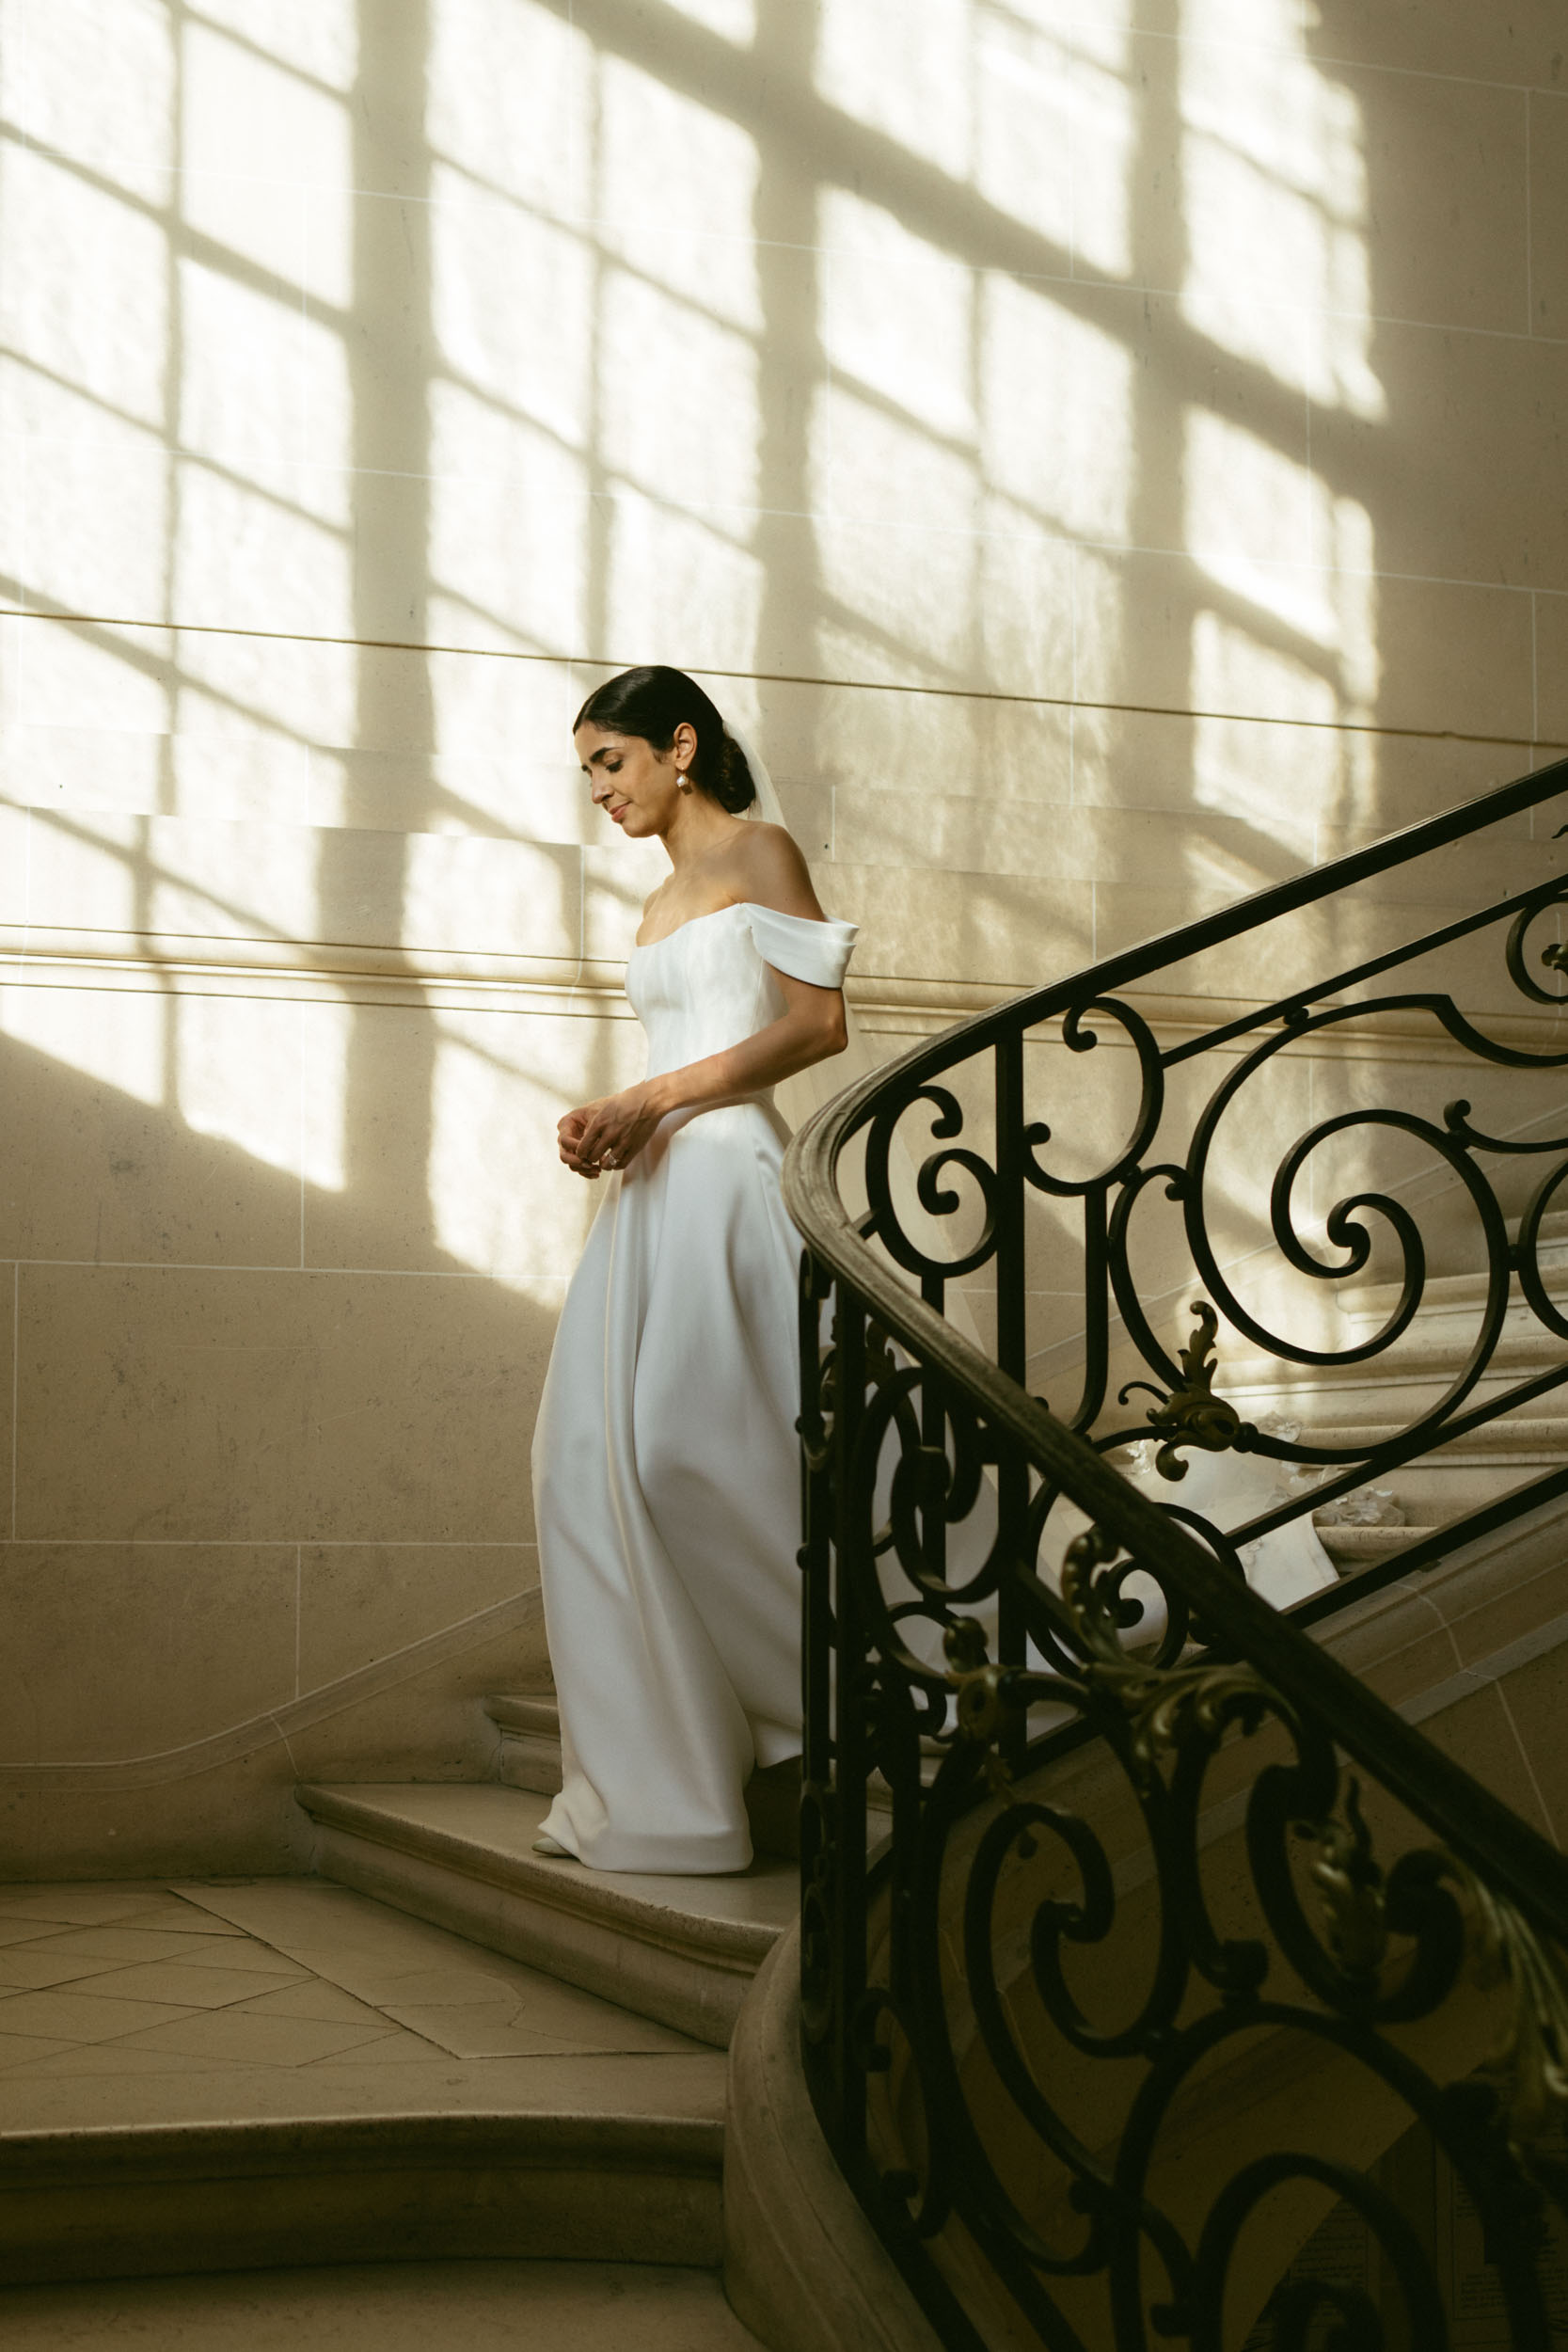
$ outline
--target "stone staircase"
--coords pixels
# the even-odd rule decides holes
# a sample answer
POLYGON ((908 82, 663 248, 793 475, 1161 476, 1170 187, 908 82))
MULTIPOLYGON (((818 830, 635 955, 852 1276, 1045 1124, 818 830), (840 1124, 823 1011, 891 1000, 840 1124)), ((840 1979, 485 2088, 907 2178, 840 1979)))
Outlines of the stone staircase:
MULTIPOLYGON (((1466 1273, 1432 1277, 1411 1332, 1377 1361, 1332 1367, 1291 1366, 1271 1357, 1223 1358, 1216 1387, 1250 1421, 1273 1415, 1300 1425, 1303 1438, 1327 1444, 1365 1446, 1394 1438, 1445 1393, 1466 1359, 1484 1309, 1485 1276, 1466 1273)), ((1396 1522, 1357 1524, 1329 1511, 1315 1524, 1326 1550, 1343 1575, 1401 1552, 1422 1536, 1568 1461, 1568 1390, 1566 1386, 1521 1406, 1462 1439, 1404 1465, 1376 1484, 1388 1492, 1396 1522)), ((1489 1367, 1467 1402, 1478 1406, 1518 1383, 1568 1360, 1568 1344, 1544 1330, 1526 1303, 1515 1276, 1505 1323, 1489 1367)), ((1386 1323, 1402 1295, 1397 1280, 1349 1286, 1338 1298, 1340 1345, 1364 1342, 1386 1323)), ((1545 1217, 1537 1253, 1549 1297, 1568 1313, 1568 1211, 1545 1217)))
MULTIPOLYGON (((430 1938, 422 1986, 434 2000, 457 1971, 491 1972, 503 1995, 554 2020, 526 2058, 494 2022, 472 2046, 392 2068, 188 2079, 131 2070, 95 2084, 88 2115, 78 2081, 29 2082, 0 2128, 0 2333, 24 2347, 84 2343, 113 2302, 162 2345, 270 2352, 286 2317, 294 2336, 396 2352, 401 2329, 475 2346, 540 2335, 567 2352, 740 2352, 766 2343, 779 2352, 937 2352, 824 2153, 795 2065, 796 1767, 758 1775, 748 1796, 758 1859, 745 1874, 690 1879, 599 1873, 531 1851, 562 1768, 554 1693, 524 1689, 488 1698, 494 1776, 483 1783, 309 1784, 296 1792, 313 1830, 316 1878, 296 1899, 359 1906, 389 1945, 430 1938)), ((1226 1357, 1217 1386, 1250 1418, 1275 1411, 1322 1437, 1394 1431, 1449 1384, 1475 1327, 1485 1286, 1463 1274, 1432 1283, 1418 1330, 1386 1366, 1314 1371, 1226 1357)), ((1568 1456, 1568 1414, 1552 1396, 1389 1480, 1403 1524, 1324 1526, 1325 1546, 1347 1573, 1568 1456)), ((1464 1667, 1428 1660, 1430 1606, 1394 1587, 1323 1629, 1326 1639, 1416 1718, 1471 1706, 1513 1652, 1464 1667), (1399 1629, 1415 1607, 1420 1640, 1399 1629)), ((1516 1297, 1482 1396, 1560 1361, 1564 1353, 1516 1297)), ((1360 1285, 1340 1302, 1348 1338, 1378 1328, 1398 1295, 1386 1283, 1360 1285)), ((248 1933, 263 1895, 239 1887, 182 1890, 248 1933)), ((1552 1219, 1542 1253, 1552 1293, 1568 1302, 1568 1214, 1552 1219)), ((1431 1592, 1500 1573, 1511 1591, 1523 1571, 1512 1532, 1508 1563, 1440 1573, 1431 1592)), ((267 1929, 295 1965, 318 1965, 321 1939, 267 1929)), ((1556 1570, 1555 1529, 1537 1525, 1535 1577, 1556 1570)), ((0 1917, 0 1964, 21 1947, 0 1917)), ((391 1998, 372 1969, 358 1996, 391 1998)))
MULTIPOLYGON (((593 1871, 575 1862, 540 1857, 531 1850, 548 1806, 548 1793, 515 1786, 454 1784, 351 1785, 301 1787, 297 1799, 317 1827, 316 1867, 325 1876, 721 2049, 727 2046, 749 1982, 798 1908, 796 1870, 786 1861, 763 1855, 746 1874, 689 1878, 593 1871)), ((490 1705, 515 1708, 520 1702, 506 1698, 490 1705)))

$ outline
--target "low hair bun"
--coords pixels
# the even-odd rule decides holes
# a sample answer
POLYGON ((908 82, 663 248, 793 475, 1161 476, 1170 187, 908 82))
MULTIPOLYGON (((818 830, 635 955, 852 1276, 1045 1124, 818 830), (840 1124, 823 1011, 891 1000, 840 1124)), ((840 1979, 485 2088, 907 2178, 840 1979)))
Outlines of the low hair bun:
POLYGON ((692 782, 730 814, 740 815, 757 800, 756 788, 745 755, 705 691, 687 675, 668 665, 650 665, 624 672, 605 682, 589 695, 574 722, 573 734, 585 723, 643 739, 659 754, 670 751, 677 726, 689 723, 697 735, 697 750, 689 768, 692 782))
POLYGON ((705 774, 701 780, 705 789, 731 814, 740 815, 754 803, 757 797, 755 785, 744 752, 725 726, 722 731, 711 776, 705 774))

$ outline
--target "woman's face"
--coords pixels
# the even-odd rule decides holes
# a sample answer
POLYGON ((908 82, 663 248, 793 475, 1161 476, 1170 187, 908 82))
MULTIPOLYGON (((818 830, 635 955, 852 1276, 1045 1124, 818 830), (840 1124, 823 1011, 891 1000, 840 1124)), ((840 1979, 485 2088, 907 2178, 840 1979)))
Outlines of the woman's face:
POLYGON ((642 738, 601 728, 590 721, 578 729, 574 740, 595 805, 631 838, 664 833, 680 801, 676 759, 679 744, 662 755, 642 738))

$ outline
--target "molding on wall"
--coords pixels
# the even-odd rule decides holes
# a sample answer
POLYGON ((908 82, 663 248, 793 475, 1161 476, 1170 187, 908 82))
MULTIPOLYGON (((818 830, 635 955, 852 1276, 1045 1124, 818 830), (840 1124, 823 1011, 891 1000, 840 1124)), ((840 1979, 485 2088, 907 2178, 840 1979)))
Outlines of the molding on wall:
POLYGON ((543 1624, 543 1595, 536 1586, 491 1605, 458 1622, 279 1707, 168 1750, 126 1758, 72 1762, 0 1762, 0 1787, 103 1793, 150 1788, 205 1773, 279 1742, 287 1748, 291 1734, 309 1730, 509 1631, 531 1631, 543 1624))
MULTIPOLYGON (((605 1020, 634 1019, 624 990, 625 963, 604 959, 562 959, 313 942, 110 931, 82 931, 0 926, 0 986, 157 994, 269 998, 605 1020)), ((871 1033, 914 1041, 1010 1001, 1033 982, 980 983, 871 973, 852 976, 846 992, 871 1033)), ((1402 1012, 1351 1021, 1325 1034, 1284 1045, 1285 1053, 1461 1062, 1469 1057, 1427 1014, 1402 1012)), ((1164 1038, 1195 1035, 1254 1011, 1259 999, 1135 990, 1124 991, 1124 1001, 1164 1038)), ((1500 1044, 1543 1056, 1568 1049, 1564 1009, 1480 1011, 1474 1016, 1500 1044)), ((1125 1043, 1114 1021, 1100 1029, 1105 1044, 1125 1043)))

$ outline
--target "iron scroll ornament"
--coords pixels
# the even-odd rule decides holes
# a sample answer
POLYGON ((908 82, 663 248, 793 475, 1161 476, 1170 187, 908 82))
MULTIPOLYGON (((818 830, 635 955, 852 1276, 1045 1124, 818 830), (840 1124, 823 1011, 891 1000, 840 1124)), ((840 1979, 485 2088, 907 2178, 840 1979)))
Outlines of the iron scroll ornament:
MULTIPOLYGON (((1114 1588, 1122 1548, 1093 1528, 1072 1545, 1057 1596, 1038 1586, 1033 1603, 1077 1661, 1075 1674, 1042 1676, 991 1662, 981 1625, 959 1619, 946 1637, 953 1711, 942 1762, 925 1798, 926 1867, 902 1893, 907 1912, 945 1886, 944 1851, 983 1794, 987 1823, 966 1862, 961 1987, 936 1961, 940 1918, 913 1922, 926 1966, 863 1994, 859 2033, 872 2082, 887 2078, 895 2043, 920 2081, 922 2165, 871 2105, 879 2201, 917 2248, 958 2228, 974 2238, 1045 2344, 1090 2352, 1111 2340, 1074 2327, 1085 2285, 1099 2280, 1117 2351, 1154 2340, 1217 2348, 1235 2260, 1261 2203, 1291 2185, 1314 2184, 1355 2206, 1376 2240, 1421 2352, 1449 2340, 1440 2284, 1407 2219, 1360 2168, 1309 2145, 1248 2156, 1211 2192, 1197 2226, 1184 2228, 1158 2195, 1163 2139, 1197 2079, 1245 2040, 1303 2041, 1376 2082, 1433 2134, 1482 2216, 1516 2345, 1545 2348, 1550 2339, 1539 2272, 1544 2198, 1560 2186, 1552 2148, 1568 2094, 1568 1966, 1560 1948, 1449 1851, 1410 1844, 1387 1869, 1378 1862, 1358 1777, 1342 1770, 1329 1742, 1248 1663, 1204 1661, 1162 1668, 1125 1652, 1114 1588), (1093 1822, 1018 1781, 1004 1754, 1007 1719, 1043 1702, 1070 1707, 1118 1761, 1144 1824, 1161 1918, 1159 1951, 1135 2013, 1105 2023, 1069 1965, 1116 1946, 1128 1855, 1113 1856, 1093 1822), (1144 2069, 1113 2161, 1097 2158, 1081 2115, 1067 2112, 1054 2089, 1062 2074, 1015 2031, 1022 1990, 999 1976, 997 1921, 1048 1846, 1059 1865, 1028 1926, 1027 1993, 1069 2058, 1144 2069), (1200 1869, 1206 1784, 1221 1750, 1274 1731, 1287 1747, 1251 1779, 1243 1834, 1258 1931, 1240 1937, 1213 1917, 1200 1869), (1404 2037, 1468 1986, 1501 1994, 1499 2029, 1474 2079, 1440 2083, 1411 2058, 1404 2037), (1071 2184, 1055 2211, 1076 2224, 1064 2239, 1043 2229, 994 2152, 1010 2143, 958 2045, 972 2031, 985 2048, 989 2085, 1071 2184)), ((1301 2289, 1275 2299, 1275 2344, 1306 2345, 1323 2296, 1301 2289)), ((1345 2343, 1383 2344, 1383 2316, 1368 2297, 1336 2289, 1345 2343)))
MULTIPOLYGON (((1385 1184, 1343 1186, 1314 1228, 1302 1213, 1307 1177, 1355 1126, 1319 1120, 1261 1176, 1273 1245, 1309 1283, 1383 1277, 1374 1248, 1395 1257, 1392 1305, 1337 1347, 1243 1321, 1205 1199, 1230 1123, 1268 1131, 1248 1110, 1288 1054, 1366 1021, 1429 1035, 1491 1073, 1560 1072, 1568 1054, 1524 1049, 1400 964, 1491 946, 1532 1019, 1568 1003, 1538 929, 1568 899, 1561 879, 1535 885, 1259 1009, 1156 1035, 1128 991, 1237 939, 1269 970, 1270 924, 1568 789, 1568 763, 973 1020, 856 1084, 791 1147, 785 1197, 808 1249, 802 1312, 806 1754, 802 1827, 803 2029, 813 2101, 839 2162, 954 2352, 1019 2342, 1143 2352, 1179 2337, 1212 2352, 1225 2284, 1242 2277, 1259 2213, 1294 2184, 1364 2214, 1424 2352, 1444 2341, 1429 2262, 1376 2181, 1321 2144, 1241 2155, 1203 2181, 1201 2213, 1166 2199, 1154 2162, 1196 2068, 1263 2032, 1292 2039, 1429 2123, 1476 2195, 1507 2267, 1513 2341, 1545 2345, 1533 2256, 1564 2064, 1568 1874, 1538 1837, 1303 1638, 1302 1624, 1568 1489, 1568 1467, 1530 1480, 1280 1619, 1243 1591, 1240 1549, 1269 1529, 1541 1401, 1568 1378, 1568 1305, 1552 1256, 1568 1182, 1568 1122, 1469 1100, 1370 1106, 1446 1170, 1481 1239, 1476 1343, 1396 1428, 1288 1431, 1237 1409, 1256 1369, 1216 1364, 1225 1326, 1259 1357, 1348 1376, 1386 1361, 1432 1301, 1423 1218, 1385 1184), (1081 1217, 1081 1389, 1049 1416, 1030 1394, 1030 1215, 1081 1217), (1026 1042, 1050 1025, 1069 1053, 1121 1047, 1140 1100, 1085 1172, 1066 1118, 1029 1115, 1026 1042), (1170 1470, 1218 1448, 1307 1473, 1242 1526, 1208 1526, 1170 1470), (1489 1983, 1502 2028, 1453 2082, 1420 2062, 1418 2036, 1489 1983), (1192 1270, 1163 1301, 1141 1289, 1138 1237, 1166 1202, 1192 1270), (1212 1895, 1202 1842, 1228 1802, 1244 1919, 1212 1895), (1067 2111, 1074 2066, 1085 2080, 1138 2084, 1117 2131, 1067 2111), (1093 1769, 1121 1789, 1124 1847, 1058 1776, 1093 1769), (913 1187, 889 1180, 894 1136, 916 1110, 931 1143, 913 1187), (1153 1437, 1162 1489, 1132 1490, 1114 1470, 1116 1447, 1153 1437), (1136 1931, 1146 1967, 1133 1999, 1109 1964, 1117 1936, 1136 1931), (865 1207, 854 1207, 839 1159, 857 1135, 867 1140, 865 1207), (1217 1319, 1183 1343, 1169 1322, 1196 1291, 1217 1319), (995 1298, 994 1331, 955 1310, 955 1284, 995 1298), (1028 2184, 1054 2165, 1066 2202, 1043 2216, 1028 2184), (1170 1074, 1208 1055, 1227 1065, 1206 1090, 1170 1074), (1014 1994, 1059 2055, 1041 2074, 1014 1994), (1109 1530, 1086 1568, 1071 1535, 1109 1530), (972 2103, 973 2068, 989 2069, 990 2106, 972 2103), (969 2249, 961 2276, 943 2264, 955 2232, 969 2249)), ((1356 2352, 1384 2343, 1379 2316, 1336 2289, 1299 2280, 1272 2312, 1275 2352, 1319 2352, 1327 2328, 1356 2352)))
MULTIPOLYGON (((1160 1448, 1161 1473, 1177 1476, 1182 1446, 1241 1453, 1279 1464, 1293 1481, 1240 1526, 1196 1523, 1212 1549, 1238 1550, 1445 1446, 1466 1441, 1568 1383, 1568 1351, 1511 1384, 1498 1383, 1514 1297, 1544 1337, 1568 1344, 1568 1318, 1543 1261, 1545 1218, 1568 1195, 1568 1134, 1495 1135, 1457 1098, 1437 1117, 1392 1104, 1357 1107, 1316 1121, 1284 1152, 1269 1187, 1269 1227, 1283 1263, 1312 1284, 1337 1286, 1367 1279, 1379 1230, 1397 1254, 1396 1300, 1374 1330, 1329 1343, 1271 1327, 1239 1295, 1212 1226, 1211 1193, 1219 1142, 1282 1053, 1329 1039, 1349 1022, 1425 1022, 1483 1065, 1543 1073, 1568 1068, 1568 1052, 1529 1052, 1489 1035, 1439 991, 1406 989, 1350 1002, 1334 1000, 1362 974, 1346 973, 1308 995, 1163 1051, 1137 1009, 1098 984, 1063 997, 1061 1042, 1076 1055, 1094 1053, 1109 1020, 1133 1050, 1141 1095, 1129 1135, 1087 1173, 1070 1177, 1042 1163, 1052 1126, 1025 1117, 1021 1036, 991 1035, 977 1050, 994 1062, 994 1141, 967 1142, 959 1095, 925 1073, 887 1082, 868 1126, 866 1185, 871 1205, 862 1227, 944 1312, 952 1286, 980 1276, 995 1282, 998 1365, 1016 1380, 1027 1377, 1023 1320, 1006 1302, 1026 1286, 1023 1199, 1035 1193, 1075 1203, 1081 1216, 1084 1274, 1082 1392, 1065 1419, 1104 1453, 1147 1438, 1148 1429, 1106 1415, 1113 1334, 1117 1327, 1144 1367, 1117 1391, 1121 1405, 1141 1389, 1156 1400, 1148 1422, 1185 1427, 1185 1437, 1160 1448), (1332 1201, 1323 1217, 1323 1245, 1309 1245, 1298 1226, 1296 1198, 1317 1155, 1343 1139, 1382 1135, 1424 1152, 1472 1210, 1485 1285, 1473 1332, 1435 1395, 1366 1439, 1353 1430, 1288 1429, 1247 1419, 1214 1394, 1212 1363, 1196 1378, 1189 1347, 1169 1346, 1135 1277, 1135 1248, 1160 1194, 1177 1206, 1202 1315, 1216 1308, 1230 1332, 1260 1358, 1312 1376, 1398 1368, 1398 1351, 1428 1301, 1430 1267, 1418 1219, 1394 1191, 1369 1187, 1332 1201), (1150 1159, 1166 1108, 1165 1072, 1219 1043, 1245 1045, 1201 1107, 1179 1156, 1150 1159), (918 1166, 915 1196, 926 1223, 917 1235, 901 1216, 889 1172, 895 1134, 921 1105, 930 1112, 933 1149, 918 1166), (1491 1158, 1513 1172, 1531 1159, 1542 1166, 1512 1236, 1491 1158), (979 1232, 942 1255, 940 1231, 961 1208, 960 1180, 982 1210, 979 1232)), ((1503 929, 1506 970, 1533 1002, 1568 1003, 1529 976, 1529 926, 1568 899, 1568 886, 1556 882, 1410 945, 1402 957, 1413 961, 1456 932, 1503 929)), ((1515 1514, 1561 1486, 1565 1473, 1554 1472, 1516 1495, 1515 1514)))

